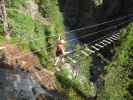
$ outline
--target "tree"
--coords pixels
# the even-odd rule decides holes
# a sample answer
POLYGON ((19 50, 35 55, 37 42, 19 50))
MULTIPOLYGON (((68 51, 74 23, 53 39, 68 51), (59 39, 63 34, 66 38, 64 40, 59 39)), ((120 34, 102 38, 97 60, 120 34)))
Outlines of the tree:
POLYGON ((7 38, 9 38, 11 33, 8 20, 6 9, 5 4, 5 0, 0 0, 0 21, 3 26, 3 30, 4 34, 7 38))

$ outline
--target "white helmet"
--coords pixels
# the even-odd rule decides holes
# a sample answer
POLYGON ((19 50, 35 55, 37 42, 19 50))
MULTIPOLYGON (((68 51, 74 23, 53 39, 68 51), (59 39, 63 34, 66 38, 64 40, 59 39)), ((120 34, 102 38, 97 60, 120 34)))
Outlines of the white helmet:
POLYGON ((64 40, 60 40, 61 43, 65 43, 65 41, 64 40))

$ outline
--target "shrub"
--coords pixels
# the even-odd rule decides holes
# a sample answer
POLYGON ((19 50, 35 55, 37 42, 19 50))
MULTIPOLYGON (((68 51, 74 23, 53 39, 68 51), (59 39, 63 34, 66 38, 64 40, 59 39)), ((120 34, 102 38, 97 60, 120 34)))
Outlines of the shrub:
POLYGON ((130 58, 133 54, 133 23, 129 25, 123 30, 121 30, 121 44, 119 48, 117 48, 116 56, 113 60, 111 64, 110 63, 106 69, 108 73, 107 74, 105 77, 105 85, 103 89, 98 93, 98 100, 132 100, 128 98, 132 98, 129 93, 127 89, 129 84, 132 84, 132 78, 131 80, 128 76, 132 73, 133 67, 133 63, 131 59, 130 61, 130 58))

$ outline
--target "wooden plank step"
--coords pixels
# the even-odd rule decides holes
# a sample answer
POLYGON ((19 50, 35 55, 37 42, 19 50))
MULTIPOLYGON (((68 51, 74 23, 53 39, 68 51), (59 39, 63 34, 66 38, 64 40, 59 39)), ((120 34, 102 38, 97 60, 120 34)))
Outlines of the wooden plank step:
POLYGON ((82 50, 81 49, 81 53, 86 56, 89 56, 89 54, 82 50))
POLYGON ((76 63, 78 62, 72 58, 68 56, 67 55, 67 59, 71 61, 71 62, 75 64, 76 63))
POLYGON ((110 44, 112 43, 106 40, 104 40, 102 41, 108 44, 110 44))
POLYGON ((117 38, 111 37, 109 38, 113 40, 119 40, 117 38))
POLYGON ((118 36, 113 35, 112 37, 118 39, 118 36))
POLYGON ((101 44, 105 46, 107 45, 107 44, 101 41, 100 44, 101 44))
POLYGON ((80 55, 76 54, 75 57, 80 57, 80 55))
POLYGON ((109 38, 107 38, 108 41, 113 42, 113 40, 109 38))
POLYGON ((101 50, 100 49, 92 45, 91 47, 97 51, 101 50))
POLYGON ((91 52, 89 53, 93 53, 94 55, 95 51, 90 49, 89 49, 87 46, 85 50, 91 52))
POLYGON ((105 47, 101 45, 96 43, 95 46, 97 46, 101 48, 105 47))
POLYGON ((114 34, 114 36, 120 37, 120 35, 118 34, 114 34))

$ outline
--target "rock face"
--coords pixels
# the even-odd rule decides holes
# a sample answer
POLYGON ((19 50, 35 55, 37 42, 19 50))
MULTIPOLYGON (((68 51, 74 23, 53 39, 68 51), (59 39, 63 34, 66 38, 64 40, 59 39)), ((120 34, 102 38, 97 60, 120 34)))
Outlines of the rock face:
POLYGON ((94 17, 92 16, 94 16, 95 6, 94 2, 91 0, 89 0, 87 3, 86 0, 79 0, 79 6, 80 4, 79 9, 79 16, 80 26, 85 26, 93 24, 95 21, 94 17))
POLYGON ((129 13, 133 12, 133 7, 132 4, 133 6, 133 1, 131 0, 126 1, 128 0, 103 0, 102 11, 102 12, 106 18, 115 16, 129 13))
POLYGON ((90 25, 90 22, 91 24, 90 20, 92 21, 93 18, 92 17, 94 10, 94 2, 91 0, 87 2, 85 1, 87 0, 61 0, 63 1, 59 0, 59 5, 60 3, 61 12, 62 10, 64 15, 65 21, 65 25, 72 27, 75 27, 79 25, 82 26, 80 25, 84 25, 88 24, 88 23, 83 23, 85 22, 89 22, 90 25))
MULTIPOLYGON (((45 69, 40 65, 38 60, 36 56, 30 52, 28 52, 22 53, 20 49, 16 46, 12 45, 8 43, 4 43, 6 44, 0 44, 0 98, 1 96, 0 100, 7 100, 11 99, 16 100, 46 100, 44 99, 47 98, 51 98, 50 100, 53 100, 53 98, 61 97, 57 90, 56 82, 56 78, 54 72, 49 71, 46 69, 45 69), (41 99, 34 99, 36 98, 43 98, 41 99)), ((47 100, 49 100, 50 99, 46 99, 47 100)))
MULTIPOLYGON (((40 97, 37 96, 42 95, 47 96, 46 93, 46 91, 41 88, 40 84, 38 84, 35 80, 34 81, 31 77, 30 73, 22 71, 23 70, 18 69, 14 70, 2 68, 0 67, 0 94, 1 100, 35 100, 40 97)), ((45 99, 40 99, 43 100, 45 99)), ((9 66, 8 64, 7 66, 9 66)))
MULTIPOLYGON (((60 8, 64 16, 64 22, 65 24, 70 30, 79 28, 80 27, 90 26, 90 25, 106 21, 111 19, 114 18, 126 15, 133 12, 133 1, 131 0, 103 0, 102 4, 98 5, 96 5, 96 1, 99 1, 97 0, 58 0, 59 2, 60 8)), ((76 33, 79 36, 90 33, 97 30, 96 28, 94 29, 89 29, 76 32, 76 33)))
POLYGON ((39 61, 38 60, 36 56, 34 56, 34 54, 30 52, 26 52, 22 53, 20 49, 16 46, 12 46, 14 45, 7 43, 3 43, 5 44, 0 44, 0 49, 1 47, 0 52, 0 59, 3 59, 1 60, 13 66, 15 66, 19 64, 21 66, 23 66, 22 70, 23 69, 27 69, 37 64, 38 64, 39 61))
POLYGON ((28 71, 30 71, 36 79, 37 80, 43 85, 50 90, 55 90, 56 88, 54 73, 51 72, 41 67, 43 66, 39 65, 39 62, 36 56, 30 52, 25 53, 21 53, 21 51, 16 47, 10 44, 2 44, 4 45, 0 45, 0 62, 1 64, 1 62, 3 63, 4 61, 4 64, 2 65, 0 64, 0 65, 0 69, 1 67, 4 68, 13 69, 17 69, 18 66, 21 69, 28 71), (37 65, 41 66, 40 68, 35 66, 39 66, 37 65), (11 65, 9 66, 6 65, 11 65))
POLYGON ((79 15, 78 17, 79 9, 79 0, 66 0, 65 3, 64 8, 64 12, 65 24, 68 26, 72 26, 70 27, 76 26, 78 19, 79 15))
POLYGON ((97 12, 101 14, 97 16, 104 19, 106 18, 111 17, 113 17, 115 14, 116 16, 119 12, 121 7, 121 3, 119 2, 122 0, 103 0, 103 4, 101 8, 100 12, 97 12))
POLYGON ((103 4, 102 4, 98 6, 94 2, 98 0, 58 0, 59 2, 60 8, 64 15, 65 20, 65 24, 68 26, 72 27, 81 26, 90 25, 96 22, 95 21, 98 17, 98 20, 102 20, 103 19, 112 17, 127 13, 131 13, 133 10, 133 1, 131 0, 103 0, 103 4))

